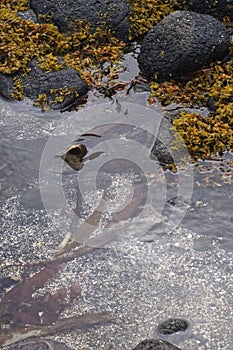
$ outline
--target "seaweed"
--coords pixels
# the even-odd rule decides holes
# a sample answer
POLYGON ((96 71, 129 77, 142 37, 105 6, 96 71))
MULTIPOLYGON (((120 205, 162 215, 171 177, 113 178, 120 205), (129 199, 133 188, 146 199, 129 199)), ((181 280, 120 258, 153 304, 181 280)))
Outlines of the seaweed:
MULTIPOLYGON (((23 74, 27 74, 29 62, 35 57, 38 58, 40 68, 48 73, 54 71, 67 67, 74 68, 87 83, 91 86, 96 83, 96 78, 95 74, 96 70, 101 70, 102 65, 106 62, 112 62, 107 76, 110 81, 114 78, 116 70, 115 66, 121 61, 121 56, 126 45, 114 37, 110 29, 101 27, 97 27, 94 33, 90 30, 90 25, 78 20, 69 27, 69 31, 66 34, 59 32, 58 28, 52 23, 35 23, 30 20, 25 20, 18 16, 18 11, 26 10, 27 1, 22 0, 18 3, 12 0, 4 0, 0 6, 0 30, 2 34, 2 40, 0 46, 0 72, 6 74, 12 74, 20 71, 23 74)), ((19 100, 23 99, 24 88, 22 84, 16 81, 14 91, 12 97, 19 100)), ((43 96, 39 95, 35 103, 37 105, 42 105, 43 109, 48 109, 47 98, 43 93, 43 96)), ((70 91, 63 91, 63 94, 57 93, 54 99, 57 101, 70 94, 70 91)))
MULTIPOLYGON (((231 151, 233 148, 233 65, 233 58, 228 61, 223 63, 219 62, 212 63, 209 68, 202 69, 185 76, 183 81, 167 81, 159 83, 155 81, 151 83, 150 88, 151 90, 150 97, 158 98, 165 107, 173 102, 183 106, 192 107, 201 107, 205 106, 212 109, 207 118, 197 113, 182 113, 173 121, 173 125, 181 137, 194 160, 200 159, 209 159, 212 155, 221 154, 226 150, 231 151)), ((177 139, 174 143, 176 148, 178 143, 177 139)))
POLYGON ((56 323, 49 326, 30 326, 23 329, 12 332, 7 330, 2 332, 1 336, 0 345, 4 346, 13 344, 13 343, 35 336, 40 337, 50 335, 58 332, 76 329, 78 328, 81 329, 103 323, 111 322, 114 318, 107 312, 101 312, 99 313, 87 313, 82 315, 65 318, 63 318, 56 322, 56 323))
POLYGON ((20 340, 28 338, 32 336, 42 336, 69 329, 78 328, 82 328, 96 324, 112 320, 112 316, 107 312, 85 314, 61 319, 60 314, 69 306, 67 299, 72 301, 80 295, 81 291, 81 287, 77 282, 73 284, 69 291, 67 287, 63 286, 54 293, 47 292, 43 295, 34 296, 37 291, 45 286, 45 284, 59 272, 65 262, 69 261, 77 257, 87 254, 96 250, 95 248, 87 247, 79 249, 71 254, 35 264, 29 264, 30 270, 33 268, 40 268, 39 272, 27 277, 29 271, 25 268, 23 275, 22 281, 5 293, 0 303, 1 334, 0 345, 3 346, 12 344, 20 340))
POLYGON ((148 0, 134 1, 130 0, 131 4, 131 9, 129 18, 131 23, 131 36, 141 37, 160 21, 167 15, 172 12, 185 6, 185 1, 179 0, 173 1, 175 0, 164 0, 166 1, 158 0, 148 0))
POLYGON ((24 85, 23 87, 21 78, 17 77, 15 77, 14 79, 13 77, 14 83, 14 90, 11 95, 14 98, 18 100, 22 100, 23 99, 24 89, 24 85))
MULTIPOLYGON (((233 130, 231 126, 227 123, 222 122, 222 116, 221 114, 213 116, 203 117, 202 115, 195 113, 185 113, 181 113, 179 118, 175 119, 173 122, 174 127, 179 133, 184 142, 187 147, 190 154, 194 160, 201 159, 209 159, 213 155, 219 154, 222 155, 224 151, 232 149, 233 145, 233 130)), ((176 144, 176 141, 173 142, 176 144)))
MULTIPOLYGON (((47 312, 55 315, 59 308, 61 312, 60 304, 55 305, 54 300, 61 297, 61 291, 59 292, 60 296, 58 294, 57 296, 48 294, 44 296, 44 299, 40 298, 33 298, 32 295, 37 289, 42 288, 49 279, 59 271, 60 267, 57 263, 51 263, 49 265, 31 277, 23 280, 4 295, 0 304, 0 314, 2 323, 10 323, 12 328, 24 327, 28 324, 34 324, 36 325, 44 323, 44 318, 48 317, 47 312), (41 311, 43 313, 42 318, 38 315, 41 311)), ((51 316, 53 320, 56 318, 51 316)))

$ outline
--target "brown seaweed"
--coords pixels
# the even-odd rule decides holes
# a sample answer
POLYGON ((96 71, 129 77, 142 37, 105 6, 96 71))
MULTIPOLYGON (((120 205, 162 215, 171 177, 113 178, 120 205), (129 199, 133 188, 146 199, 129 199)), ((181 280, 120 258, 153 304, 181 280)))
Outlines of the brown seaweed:
MULTIPOLYGON (((32 295, 37 289, 42 288, 47 281, 60 270, 60 265, 52 261, 50 264, 37 273, 32 276, 28 278, 24 278, 21 282, 14 287, 4 295, 0 303, 0 313, 1 323, 10 323, 12 327, 23 326, 27 324, 40 324, 39 312, 43 312, 43 309, 47 309, 49 304, 49 300, 45 301, 44 299, 43 308, 41 300, 37 300, 37 298, 33 298, 32 295)), ((54 312, 58 311, 55 308, 54 312)))
POLYGON ((53 334, 58 332, 76 329, 77 328, 82 329, 102 323, 110 322, 114 319, 110 314, 106 312, 100 313, 87 313, 80 316, 75 316, 58 320, 55 324, 48 326, 31 326, 15 331, 5 330, 1 332, 0 343, 1 346, 5 346, 13 344, 18 341, 34 336, 45 336, 53 334))
POLYGON ((111 315, 105 312, 101 313, 80 315, 67 318, 59 319, 60 314, 69 306, 66 301, 68 296, 70 301, 74 300, 81 293, 81 289, 78 283, 74 283, 69 290, 63 286, 54 293, 46 292, 48 293, 36 297, 32 294, 44 286, 52 277, 58 273, 63 264, 73 259, 87 254, 96 250, 96 248, 88 247, 82 247, 68 255, 59 257, 52 260, 30 265, 31 268, 39 267, 42 269, 30 277, 26 277, 27 273, 25 268, 22 281, 5 293, 0 303, 0 317, 1 321, 0 342, 0 346, 9 345, 21 340, 34 336, 43 336, 65 330, 77 328, 82 328, 96 324, 112 320, 111 315))
POLYGON ((59 315, 67 306, 65 299, 68 293, 71 300, 73 300, 81 291, 80 287, 76 284, 72 286, 69 294, 65 287, 60 288, 55 294, 48 293, 42 296, 37 297, 33 297, 32 294, 39 289, 42 288, 49 279, 59 272, 61 265, 73 259, 87 254, 96 250, 96 248, 89 247, 85 247, 79 249, 71 254, 66 256, 62 256, 49 261, 45 261, 35 265, 34 267, 45 266, 38 272, 28 278, 24 277, 23 280, 7 292, 3 297, 0 303, 0 325, 9 325, 14 329, 28 325, 49 324, 56 321, 58 319, 59 315))

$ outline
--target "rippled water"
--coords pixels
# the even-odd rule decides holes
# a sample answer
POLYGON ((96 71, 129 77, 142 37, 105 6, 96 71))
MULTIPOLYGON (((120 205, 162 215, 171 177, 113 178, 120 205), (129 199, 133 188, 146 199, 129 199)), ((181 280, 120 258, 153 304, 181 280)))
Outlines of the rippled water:
POLYGON ((91 232, 83 238, 72 233, 74 240, 100 247, 97 253, 79 258, 65 264, 58 277, 46 285, 45 289, 56 289, 63 285, 70 286, 72 282, 79 281, 82 291, 81 297, 74 300, 65 314, 108 311, 116 317, 114 323, 88 329, 55 334, 55 339, 64 341, 73 348, 92 349, 131 349, 144 338, 159 337, 175 344, 182 349, 230 350, 233 342, 232 327, 233 316, 232 307, 232 179, 230 171, 225 172, 217 166, 206 168, 206 163, 184 169, 177 174, 165 173, 158 163, 150 158, 150 151, 160 126, 161 109, 146 106, 146 94, 138 94, 128 98, 128 104, 102 100, 104 107, 85 107, 83 111, 69 113, 49 112, 43 113, 28 102, 10 104, 1 99, 1 197, 2 201, 0 261, 15 266, 1 270, 1 276, 22 275, 22 263, 41 261, 50 257, 69 230, 73 233, 94 210, 106 191, 108 199, 103 217, 90 225, 91 232), (86 137, 87 146, 95 151, 104 151, 100 156, 86 162, 80 172, 76 172, 55 155, 61 153, 81 134, 94 129, 96 134, 101 134, 102 138, 93 135, 86 137), (168 336, 158 335, 157 324, 169 317, 184 317, 190 325, 187 331, 168 336), (105 116, 113 123, 119 123, 118 127, 111 128, 105 116), (149 126, 150 134, 143 132, 149 126), (156 115, 152 124, 151 114, 156 115))

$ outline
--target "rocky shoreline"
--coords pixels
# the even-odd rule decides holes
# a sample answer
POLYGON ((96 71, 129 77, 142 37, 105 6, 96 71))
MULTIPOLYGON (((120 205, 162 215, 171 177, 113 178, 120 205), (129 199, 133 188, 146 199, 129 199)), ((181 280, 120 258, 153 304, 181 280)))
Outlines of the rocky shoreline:
MULTIPOLYGON (((40 1, 29 1, 29 8, 24 0, 16 7, 13 2, 5 0, 0 8, 4 15, 3 23, 8 23, 8 27, 4 29, 9 36, 1 47, 0 94, 9 101, 28 97, 44 109, 67 110, 75 110, 87 98, 88 90, 105 87, 107 82, 109 88, 121 89, 132 82, 119 82, 118 69, 122 54, 131 47, 136 40, 141 44, 141 51, 137 58, 142 75, 150 85, 151 99, 162 99, 171 95, 169 102, 180 102, 180 106, 185 106, 184 96, 189 108, 207 106, 210 111, 209 119, 196 113, 175 115, 172 121, 185 140, 189 150, 194 159, 200 156, 204 158, 225 150, 230 150, 233 145, 232 84, 232 44, 231 29, 233 18, 233 10, 230 1, 224 0, 212 3, 210 0, 202 7, 199 1, 178 2, 175 8, 166 9, 164 15, 145 32, 137 23, 133 23, 132 16, 137 13, 136 2, 124 0, 112 1, 60 1, 58 6, 54 6, 54 2, 46 0, 40 1), (206 134, 203 140, 204 147, 194 132, 199 129, 200 139, 206 134), (198 94, 205 89, 204 100, 198 94), (199 92, 192 87, 196 84, 199 92), (185 95, 189 88, 190 96, 185 95), (181 92, 182 98, 176 100, 181 92), (215 140, 211 135, 215 132, 215 140), (201 88, 198 84, 204 82, 201 88), (194 141, 190 135, 195 135, 194 141), (202 80, 198 80, 200 74, 202 80)), ((39 345, 44 349, 69 349, 66 345, 50 340, 31 340, 15 345, 12 349, 27 350, 39 345)), ((143 340, 133 350, 179 350, 176 346, 161 339, 143 340)), ((162 164, 169 166, 173 159, 166 159, 166 151, 158 144, 154 149, 154 153, 158 152, 162 164)), ((185 321, 178 323, 174 321, 166 326, 160 325, 160 330, 165 328, 172 332, 182 331, 185 321)), ((111 98, 111 92, 106 96, 111 98)))
MULTIPOLYGON (((72 105, 72 100, 79 99, 94 85, 90 83, 91 70, 101 70, 101 64, 120 60, 125 45, 129 45, 132 40, 141 40, 142 28, 135 30, 133 25, 138 21, 136 9, 137 2, 123 0, 117 1, 101 1, 97 3, 91 0, 84 4, 80 1, 61 1, 57 7, 52 1, 44 0, 39 2, 31 0, 27 6, 27 2, 23 1, 17 7, 8 0, 3 4, 1 9, 5 23, 12 27, 4 29, 6 38, 1 50, 1 75, 0 92, 2 96, 10 100, 14 98, 21 99, 25 96, 44 106, 54 109, 62 109, 64 105, 72 105), (112 57, 104 56, 105 46, 114 36, 119 40, 115 43, 115 50, 119 43, 118 51, 112 57), (96 57, 96 68, 93 64, 92 55, 96 54, 90 46, 95 46, 103 54, 96 57), (85 76, 82 71, 82 60, 86 61, 89 74, 85 83, 85 76), (109 39, 105 36, 101 38, 95 37, 96 32, 102 30, 104 34, 109 33, 109 39), (85 56, 85 45, 89 46, 90 54, 85 56), (72 60, 77 60, 77 66, 72 67, 72 60), (74 53, 70 62, 66 57, 74 53), (16 24, 12 26, 12 13, 16 24), (9 8, 14 11, 9 14, 9 8), (27 46, 25 52, 23 45, 27 46), (19 11, 23 9, 27 12, 19 11)), ((230 38, 229 31, 220 21, 211 16, 213 9, 199 9, 199 2, 189 2, 185 5, 179 4, 180 9, 187 7, 187 11, 175 11, 169 4, 165 7, 163 19, 157 18, 158 23, 144 36, 138 61, 141 72, 149 81, 156 81, 156 77, 163 81, 173 78, 180 80, 186 74, 201 69, 218 60, 224 59, 229 54, 230 38), (196 9, 205 15, 196 13, 196 9)), ((216 7, 216 12, 221 19, 227 13, 228 22, 232 20, 232 10, 227 0, 225 6, 216 7)), ((145 21, 150 21, 149 13, 145 7, 145 21)), ((112 80, 116 77, 108 76, 107 80, 112 80)), ((110 44, 109 51, 114 48, 110 44)))
POLYGON ((193 158, 208 159, 211 155, 231 149, 233 145, 233 136, 231 127, 232 113, 232 23, 233 13, 231 2, 227 0, 214 2, 210 0, 203 5, 201 1, 168 2, 165 6, 158 1, 146 0, 140 2, 123 0, 107 2, 103 0, 96 3, 92 0, 85 2, 69 0, 59 2, 58 7, 48 0, 37 2, 23 0, 17 4, 10 0, 5 0, 1 6, 2 19, 2 29, 5 34, 1 49, 0 94, 8 100, 30 98, 43 109, 74 110, 87 100, 88 91, 97 90, 108 97, 125 87, 125 91, 133 83, 128 81, 120 82, 119 72, 124 70, 123 53, 132 50, 136 42, 141 43, 141 51, 137 58, 142 75, 149 80, 151 95, 148 101, 152 104, 156 99, 165 106, 174 102, 179 105, 191 108, 198 107, 207 107, 210 111, 210 117, 207 121, 199 114, 186 113, 178 115, 178 120, 174 124, 193 158), (202 144, 198 151, 195 147, 195 143, 202 144), (193 134, 197 134, 198 138, 193 141, 193 134), (211 135, 214 131, 215 137, 213 141, 211 135), (210 123, 212 128, 208 130, 210 123))

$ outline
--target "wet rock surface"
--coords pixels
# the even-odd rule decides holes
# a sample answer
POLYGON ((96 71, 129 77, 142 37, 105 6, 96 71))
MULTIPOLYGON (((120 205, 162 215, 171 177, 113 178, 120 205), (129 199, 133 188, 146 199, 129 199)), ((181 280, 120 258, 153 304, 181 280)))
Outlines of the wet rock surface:
POLYGON ((149 340, 145 340, 138 344, 133 350, 179 350, 181 349, 177 347, 170 343, 169 342, 157 339, 147 339, 149 340))
POLYGON ((30 71, 25 77, 21 72, 13 75, 0 74, 0 94, 7 99, 12 100, 12 93, 14 93, 15 87, 14 88, 15 79, 20 78, 25 96, 35 100, 42 94, 46 94, 48 104, 51 109, 62 109, 74 103, 87 93, 88 87, 75 70, 69 68, 47 73, 40 69, 37 64, 37 60, 33 59, 29 65, 30 71))
POLYGON ((146 78, 151 79, 157 74, 159 79, 163 80, 173 78, 178 78, 186 73, 197 70, 210 63, 218 59, 222 59, 227 54, 228 48, 228 41, 229 39, 226 28, 216 19, 210 16, 187 11, 176 11, 166 17, 150 30, 148 34, 144 37, 141 48, 141 52, 138 58, 139 67, 146 78))
POLYGON ((86 23, 90 23, 92 28, 94 29, 102 24, 105 27, 113 29, 116 35, 119 39, 127 42, 128 39, 130 23, 127 17, 129 10, 129 4, 127 0, 113 0, 107 1, 103 0, 99 1, 89 0, 85 2, 78 0, 79 1, 71 0, 64 0, 57 2, 59 3, 49 0, 38 1, 36 0, 30 0, 30 7, 34 10, 37 15, 47 15, 51 16, 54 23, 63 33, 75 26, 75 21, 82 20, 86 23))
POLYGON ((186 320, 177 318, 171 318, 161 323, 158 327, 158 332, 161 334, 166 335, 175 333, 181 331, 185 331, 188 327, 188 323, 186 320))
POLYGON ((155 142, 151 151, 151 157, 159 162, 161 166, 166 165, 172 164, 174 163, 174 159, 171 154, 169 150, 166 146, 161 140, 157 139, 155 142))
POLYGON ((219 1, 209 0, 204 1, 202 0, 188 0, 186 1, 187 5, 187 8, 192 11, 205 14, 208 14, 220 19, 222 19, 227 16, 227 18, 228 16, 232 22, 233 18, 233 11, 232 0, 217 0, 219 1))

